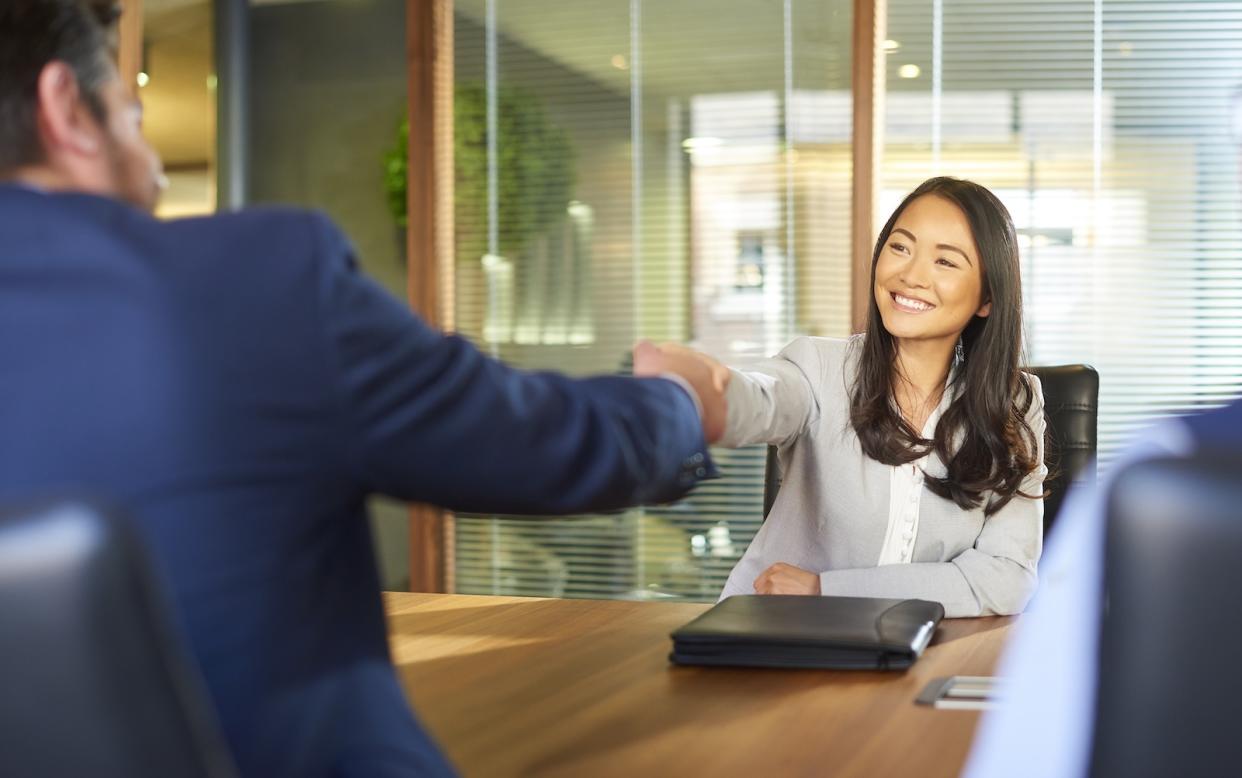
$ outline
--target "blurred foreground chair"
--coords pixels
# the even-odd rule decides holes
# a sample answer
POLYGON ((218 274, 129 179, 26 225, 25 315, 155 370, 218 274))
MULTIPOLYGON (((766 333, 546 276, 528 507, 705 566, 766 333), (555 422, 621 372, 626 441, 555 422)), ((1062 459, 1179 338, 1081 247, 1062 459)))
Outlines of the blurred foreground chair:
POLYGON ((1242 638, 1242 611, 1237 600, 1242 588, 1242 456, 1202 453, 1187 459, 1165 459, 1138 463, 1119 473, 1108 499, 1107 542, 1105 557, 1105 604, 1099 654, 1099 679, 1091 774, 1105 778, 1238 775, 1238 710, 1242 681, 1238 668, 1242 638))
POLYGON ((123 521, 101 509, 79 502, 52 502, 25 509, 0 511, 0 689, 0 774, 7 776, 233 776, 235 771, 202 688, 166 618, 162 602, 136 537, 123 521))
MULTIPOLYGON (((1045 458, 1052 475, 1046 482, 1044 529, 1045 536, 1054 522, 1067 489, 1075 481, 1094 483, 1096 476, 1095 458, 1097 447, 1097 432, 1099 377, 1095 369, 1085 364, 1024 368, 1040 378, 1044 394, 1047 434, 1045 458)), ((782 476, 776 447, 768 446, 765 474, 763 517, 768 516, 781 484, 782 476)))

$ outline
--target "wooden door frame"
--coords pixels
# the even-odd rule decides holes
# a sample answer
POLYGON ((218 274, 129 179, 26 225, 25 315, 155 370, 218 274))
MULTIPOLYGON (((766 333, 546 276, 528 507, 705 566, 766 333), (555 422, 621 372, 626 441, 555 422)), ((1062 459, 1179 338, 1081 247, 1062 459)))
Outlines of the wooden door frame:
POLYGON ((851 329, 855 333, 864 331, 870 295, 870 268, 873 251, 875 202, 882 148, 884 83, 886 76, 884 55, 881 44, 886 34, 886 0, 854 0, 852 87, 853 102, 851 226, 851 329))
MULTIPOLYGON (((453 329, 454 296, 453 291, 454 252, 453 213, 453 0, 406 0, 406 24, 409 128, 408 167, 407 295, 410 305, 428 323, 445 331, 453 329)), ((453 589, 453 519, 450 513, 434 506, 419 504, 410 507, 410 590, 417 592, 445 592, 453 589)))

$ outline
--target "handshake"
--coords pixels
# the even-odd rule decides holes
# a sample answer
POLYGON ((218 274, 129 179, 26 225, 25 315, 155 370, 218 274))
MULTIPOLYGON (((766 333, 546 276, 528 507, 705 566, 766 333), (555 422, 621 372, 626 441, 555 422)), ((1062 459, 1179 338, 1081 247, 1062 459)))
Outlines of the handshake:
POLYGON ((727 367, 707 355, 676 344, 656 345, 643 339, 633 348, 634 375, 640 377, 677 376, 686 382, 698 396, 704 436, 707 443, 715 443, 724 435, 727 413, 725 394, 731 374, 727 367))

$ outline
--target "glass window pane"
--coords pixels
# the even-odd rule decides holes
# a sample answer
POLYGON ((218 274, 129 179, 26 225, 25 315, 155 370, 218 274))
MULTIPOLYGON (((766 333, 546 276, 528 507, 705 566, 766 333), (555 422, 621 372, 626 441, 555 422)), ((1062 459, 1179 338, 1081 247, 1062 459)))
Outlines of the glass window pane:
MULTIPOLYGON (((629 371, 629 350, 638 337, 689 342, 734 362, 771 354, 798 332, 847 335, 851 100, 849 95, 851 4, 846 2, 621 2, 609 0, 568 4, 461 0, 455 3, 456 307, 458 328, 479 345, 512 364, 580 373, 629 371)), ((671 597, 713 600, 761 521, 764 449, 712 452, 726 478, 703 485, 681 503, 607 515, 534 522, 487 516, 457 517, 455 569, 457 591, 583 597, 671 597)))

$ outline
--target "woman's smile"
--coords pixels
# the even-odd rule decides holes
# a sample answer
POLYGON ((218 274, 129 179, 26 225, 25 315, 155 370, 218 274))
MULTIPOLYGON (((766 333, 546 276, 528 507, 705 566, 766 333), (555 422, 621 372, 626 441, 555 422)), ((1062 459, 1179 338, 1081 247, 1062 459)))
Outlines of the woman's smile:
POLYGON ((894 306, 897 310, 905 313, 918 314, 933 310, 936 306, 926 301, 913 297, 908 296, 895 292, 891 292, 890 295, 894 302, 894 306))

